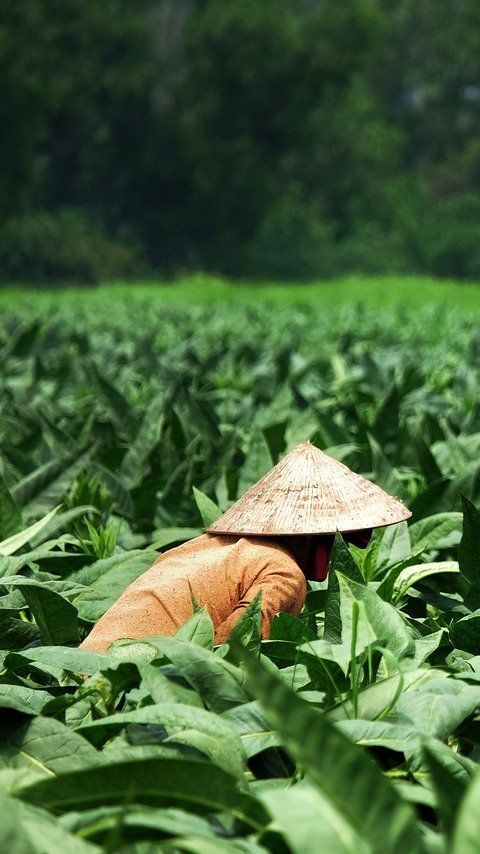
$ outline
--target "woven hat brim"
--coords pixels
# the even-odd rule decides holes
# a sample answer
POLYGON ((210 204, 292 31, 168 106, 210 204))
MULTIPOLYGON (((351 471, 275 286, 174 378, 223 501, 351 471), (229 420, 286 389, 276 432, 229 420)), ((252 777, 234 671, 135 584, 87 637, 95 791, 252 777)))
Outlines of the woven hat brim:
POLYGON ((222 516, 206 529, 207 533, 219 535, 266 536, 334 535, 337 531, 341 533, 352 533, 357 531, 373 529, 389 526, 410 519, 413 514, 404 506, 402 511, 388 518, 379 519, 377 513, 370 518, 365 517, 365 521, 359 524, 347 519, 339 520, 335 528, 331 524, 322 524, 322 520, 309 524, 302 524, 286 527, 272 525, 255 527, 251 524, 235 524, 227 521, 222 523, 222 516))
POLYGON ((351 471, 348 467, 306 442, 296 447, 254 485, 214 523, 206 531, 213 534, 267 536, 312 535, 328 535, 337 532, 351 532, 395 524, 411 517, 411 513, 403 503, 367 479, 351 471))

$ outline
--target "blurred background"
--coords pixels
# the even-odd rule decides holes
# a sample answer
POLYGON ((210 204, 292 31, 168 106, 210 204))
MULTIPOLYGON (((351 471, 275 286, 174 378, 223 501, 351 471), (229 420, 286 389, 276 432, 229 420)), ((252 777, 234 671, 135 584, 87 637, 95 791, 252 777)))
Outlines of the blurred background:
POLYGON ((478 0, 140 0, 3 0, 0 15, 0 59, 2 70, 0 161, 0 282, 36 284, 88 283, 145 278, 167 278, 197 270, 245 279, 291 280, 340 276, 350 272, 414 274, 473 279, 480 277, 480 12, 478 0))

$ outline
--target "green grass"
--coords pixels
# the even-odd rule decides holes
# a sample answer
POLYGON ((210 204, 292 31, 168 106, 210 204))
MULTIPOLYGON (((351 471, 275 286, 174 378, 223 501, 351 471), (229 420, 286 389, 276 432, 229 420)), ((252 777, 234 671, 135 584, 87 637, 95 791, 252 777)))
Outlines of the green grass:
POLYGON ((264 302, 282 305, 300 304, 312 304, 319 308, 328 308, 356 302, 375 307, 386 307, 398 304, 413 308, 431 304, 449 305, 470 312, 480 308, 480 288, 477 284, 410 276, 379 276, 375 277, 351 276, 345 278, 301 284, 249 283, 232 283, 217 277, 200 274, 166 283, 150 281, 125 284, 110 284, 92 288, 71 287, 58 290, 8 286, 0 290, 0 305, 15 307, 27 301, 30 306, 33 301, 39 310, 47 310, 53 306, 71 306, 79 302, 103 307, 113 299, 124 298, 142 301, 149 298, 153 302, 167 305, 188 304, 208 304, 220 302, 234 302, 246 304, 264 302))

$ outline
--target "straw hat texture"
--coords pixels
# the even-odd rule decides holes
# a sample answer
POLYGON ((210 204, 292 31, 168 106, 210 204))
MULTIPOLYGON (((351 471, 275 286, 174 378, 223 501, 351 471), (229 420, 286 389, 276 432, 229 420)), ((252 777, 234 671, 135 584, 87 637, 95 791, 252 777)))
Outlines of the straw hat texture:
POLYGON ((256 483, 231 507, 206 530, 211 534, 278 535, 332 534, 338 531, 343 532, 387 526, 409 518, 411 513, 402 502, 306 441, 298 445, 256 483))

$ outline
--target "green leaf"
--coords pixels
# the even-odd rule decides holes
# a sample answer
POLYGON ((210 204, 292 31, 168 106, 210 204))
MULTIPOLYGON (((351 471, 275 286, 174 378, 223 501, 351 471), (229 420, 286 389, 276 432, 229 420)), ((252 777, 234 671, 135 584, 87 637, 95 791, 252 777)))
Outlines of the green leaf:
MULTIPOLYGON (((122 718, 119 723, 138 725, 144 723, 165 727, 168 737, 159 736, 162 745, 172 744, 192 747, 204 754, 211 762, 239 779, 243 780, 246 757, 238 735, 227 723, 217 716, 211 714, 209 721, 204 717, 210 714, 192 706, 182 706, 177 703, 170 709, 165 705, 162 710, 153 706, 114 716, 112 720, 116 723, 118 718, 122 718), (189 710, 189 714, 185 714, 184 709, 189 710)), ((88 738, 92 738, 92 731, 83 726, 79 731, 88 738)))
POLYGON ((382 828, 382 851, 395 853, 401 850, 420 851, 421 846, 414 815, 411 809, 397 794, 394 788, 375 763, 361 750, 330 724, 326 718, 311 708, 288 688, 247 651, 243 650, 242 654, 252 683, 270 721, 283 737, 287 748, 308 774, 310 779, 339 815, 374 851, 379 849, 379 828, 382 828))
POLYGON ((468 787, 461 802, 454 829, 451 849, 451 854, 478 854, 480 846, 480 772, 479 770, 468 787))
MULTIPOLYGON (((78 613, 76 608, 62 596, 34 579, 27 578, 23 579, 19 578, 12 582, 13 586, 21 591, 34 617, 41 634, 42 644, 63 645, 78 643, 78 613)), ((9 584, 9 579, 2 579, 3 586, 9 584)))
POLYGON ((57 512, 59 508, 54 508, 41 519, 22 531, 0 542, 0 555, 4 555, 8 556, 13 554, 18 551, 27 543, 47 527, 57 512))
POLYGON ((466 789, 466 785, 463 781, 459 781, 458 776, 454 775, 442 762, 434 751, 425 744, 423 748, 424 757, 426 764, 430 771, 431 779, 438 803, 438 810, 443 826, 447 833, 448 837, 450 837, 454 827, 456 816, 461 799, 466 789))
POLYGON ((430 449, 425 441, 419 431, 412 435, 412 444, 415 450, 421 471, 425 476, 428 482, 436 481, 442 479, 442 473, 430 449))
POLYGON ((85 446, 79 446, 66 455, 55 458, 32 472, 15 485, 12 491, 12 495, 17 504, 28 517, 42 516, 51 509, 52 505, 58 504, 79 473, 86 467, 95 449, 90 446, 86 451, 85 446))
POLYGON ((450 639, 454 646, 460 649, 475 655, 480 654, 480 609, 463 618, 452 623, 450 627, 450 639))
POLYGON ((191 618, 180 627, 175 633, 175 638, 184 641, 188 641, 206 649, 213 649, 214 643, 214 625, 206 607, 203 607, 193 614, 191 618))
POLYGON ((110 495, 112 503, 112 507, 121 515, 132 521, 135 514, 132 498, 119 477, 104 466, 95 461, 90 461, 88 467, 88 471, 94 475, 106 488, 110 495))
POLYGON ((95 809, 68 813, 62 817, 62 825, 71 832, 100 844, 106 844, 110 835, 118 830, 119 824, 124 828, 129 839, 146 839, 160 837, 183 837, 185 833, 192 834, 205 838, 215 838, 215 834, 208 820, 179 809, 161 809, 135 805, 123 805, 119 807, 100 807, 95 809))
POLYGON ((51 699, 51 695, 47 692, 42 690, 37 690, 21 685, 0 684, 0 708, 9 709, 31 715, 36 715, 41 713, 44 706, 51 699))
POLYGON ((94 361, 91 359, 85 363, 90 376, 95 384, 98 391, 115 419, 121 424, 130 424, 131 420, 131 409, 124 395, 118 390, 114 384, 101 373, 94 361))
MULTIPOLYGON (((31 540, 31 546, 34 550, 52 538, 60 532, 65 531, 71 523, 79 518, 92 514, 98 514, 98 509, 91 505, 82 505, 56 514, 31 540)), ((68 559, 72 561, 72 555, 68 555, 68 559)))
MULTIPOLYGON (((397 675, 382 679, 358 692, 357 702, 357 717, 362 719, 377 720, 391 705, 397 694, 400 686, 403 691, 403 696, 409 695, 410 691, 424 686, 433 679, 436 683, 441 675, 446 679, 447 673, 438 670, 434 671, 418 669, 405 672, 401 676, 397 675)), ((349 699, 338 703, 325 713, 327 718, 332 721, 343 721, 354 716, 353 704, 349 699)))
POLYGON ((406 760, 410 773, 422 783, 428 780, 431 772, 425 757, 425 748, 435 755, 437 760, 456 782, 460 789, 464 789, 476 771, 477 765, 473 760, 451 748, 439 740, 423 733, 412 733, 406 742, 404 751, 406 760))
MULTIPOLYGON (((228 641, 235 640, 240 642, 250 650, 259 653, 262 639, 262 613, 261 609, 262 599, 262 591, 260 590, 249 604, 242 614, 240 618, 235 624, 231 632, 228 641)), ((234 663, 237 663, 235 657, 233 652, 234 663)))
POLYGON ((437 513, 449 511, 452 506, 454 498, 453 499, 452 492, 458 493, 458 488, 448 476, 446 476, 439 480, 433 481, 422 491, 409 501, 409 508, 411 511, 414 519, 419 520, 437 513))
POLYGON ((363 577, 358 567, 341 534, 337 531, 335 535, 330 561, 330 570, 341 573, 345 576, 359 583, 364 583, 363 577))
POLYGON ((285 418, 277 422, 264 423, 265 425, 262 429, 263 435, 269 451, 272 461, 276 462, 282 454, 285 448, 285 432, 287 425, 287 419, 285 418))
POLYGON ((281 613, 274 616, 272 623, 270 634, 270 640, 285 640, 290 641, 296 644, 301 644, 310 641, 317 641, 317 634, 302 620, 290 614, 285 613, 281 613))
POLYGON ((282 839, 288 844, 288 851, 294 854, 317 854, 322 851, 331 854, 367 854, 373 850, 367 843, 350 821, 349 823, 320 791, 307 783, 301 783, 289 788, 265 791, 260 794, 261 800, 269 812, 273 821, 262 841, 267 843, 273 832, 281 833, 282 839))
MULTIPOLYGON (((9 490, 3 478, 0 475, 0 539, 4 540, 18 533, 22 528, 22 515, 9 490)), ((0 552, 2 551, 0 542, 0 552)))
MULTIPOLYGON (((20 650, 26 646, 33 645, 40 642, 40 633, 38 628, 35 623, 27 621, 19 617, 11 616, 7 617, 0 615, 0 646, 3 650, 0 654, 0 660, 7 654, 6 650, 20 650)), ((23 603, 26 603, 22 596, 23 603)))
POLYGON ((83 738, 72 731, 62 723, 52 718, 40 717, 21 719, 4 716, 0 722, 0 760, 10 767, 31 767, 49 776, 71 771, 77 768, 96 765, 102 760, 102 756, 83 738))
POLYGON ((183 759, 146 758, 142 761, 126 761, 77 770, 46 780, 41 780, 31 785, 15 787, 14 793, 19 799, 58 813, 76 809, 85 809, 111 804, 124 804, 126 799, 131 802, 161 807, 167 806, 183 808, 199 815, 220 812, 232 814, 254 830, 259 829, 266 821, 264 810, 252 797, 241 792, 234 777, 209 762, 183 759))
POLYGON ((17 854, 68 854, 94 854, 99 851, 97 847, 70 834, 62 828, 55 817, 51 816, 45 811, 21 802, 0 791, 0 813, 2 817, 0 824, 0 850, 17 854))
MULTIPOLYGON (((413 652, 414 647, 412 634, 400 613, 392 606, 380 598, 371 587, 359 584, 343 576, 341 583, 341 596, 347 594, 355 600, 363 602, 367 619, 376 635, 377 639, 399 659, 413 652)), ((342 640, 345 641, 342 631, 342 640)))
POLYGON ((457 512, 445 512, 429 516, 412 524, 409 529, 412 546, 412 550, 415 554, 435 548, 447 548, 458 545, 461 537, 462 523, 462 514, 457 512))
POLYGON ((383 535, 377 557, 377 564, 380 565, 390 566, 399 562, 410 556, 412 550, 409 531, 407 523, 404 521, 386 528, 383 535))
POLYGON ((342 639, 342 628, 340 589, 338 571, 360 583, 364 583, 363 577, 351 553, 339 532, 336 532, 330 562, 325 610, 325 617, 324 638, 332 643, 340 643, 342 639))
POLYGON ((399 413, 401 398, 398 387, 394 384, 391 385, 382 401, 381 401, 375 414, 375 419, 371 429, 373 434, 379 442, 383 445, 391 441, 396 440, 399 428, 399 413))
POLYGON ((272 467, 273 463, 267 443, 263 434, 260 430, 256 430, 253 435, 243 464, 241 468, 237 494, 240 496, 272 467))
POLYGON ((397 577, 393 586, 393 595, 392 604, 397 604, 411 587, 416 585, 420 581, 431 576, 444 573, 459 573, 459 567, 457 561, 442 561, 415 565, 404 568, 397 577))
MULTIPOLYGON (((84 589, 83 585, 73 582, 68 579, 57 579, 47 574, 37 572, 36 575, 29 577, 21 575, 6 576, 1 579, 1 584, 6 587, 11 587, 20 589, 26 586, 39 586, 43 589, 49 590, 58 593, 68 599, 76 595, 84 589)), ((29 553, 24 556, 28 561, 33 560, 34 553, 29 553)))
POLYGON ((340 608, 340 588, 339 577, 334 570, 331 569, 328 574, 327 591, 325 603, 324 630, 324 639, 332 643, 340 643, 342 639, 342 626, 340 608))
POLYGON ((411 726, 393 724, 385 721, 374 721, 358 719, 352 719, 337 722, 337 727, 355 743, 364 747, 380 747, 394 751, 403 753, 405 749, 407 741, 412 732, 411 726))
MULTIPOLYGON (((163 725, 166 729, 177 730, 197 728, 200 732, 231 740, 235 734, 231 726, 222 717, 196 707, 179 703, 166 703, 150 705, 125 712, 119 712, 81 725, 77 731, 92 744, 98 747, 128 725, 133 724, 148 724, 163 725)), ((243 752, 239 750, 239 758, 243 752)))
POLYGON ((402 497, 402 484, 395 470, 386 457, 382 448, 376 440, 369 434, 368 441, 370 446, 372 462, 372 469, 374 473, 374 481, 383 489, 387 492, 393 495, 402 497))
POLYGON ((155 704, 168 702, 175 703, 182 703, 199 707, 203 707, 201 699, 195 691, 180 684, 176 680, 168 678, 163 672, 161 667, 155 665, 148 662, 135 662, 142 680, 142 687, 147 690, 155 704))
POLYGON ((437 682, 433 681, 422 690, 413 690, 403 694, 396 703, 396 710, 402 722, 411 721, 418 731, 439 739, 444 740, 453 733, 464 720, 472 715, 480 701, 480 687, 470 686, 458 680, 450 679, 442 679, 437 682))
POLYGON ((221 516, 221 509, 207 496, 194 486, 193 489, 194 497, 205 528, 207 528, 215 522, 221 516))
POLYGON ((220 713, 231 707, 250 699, 244 686, 245 676, 241 670, 209 650, 181 641, 174 637, 157 637, 147 639, 154 647, 171 661, 190 685, 199 693, 208 709, 220 713))
MULTIPOLYGON (((299 649, 302 655, 301 660, 308 665, 308 659, 319 659, 333 662, 337 664, 346 676, 352 661, 352 605, 356 600, 349 595, 348 589, 344 585, 342 576, 338 575, 341 589, 342 642, 333 644, 324 639, 310 641, 301 645, 299 649)), ((376 635, 367 617, 364 604, 360 601, 356 631, 355 658, 360 655, 377 640, 381 640, 376 635)))
POLYGON ((238 839, 230 841, 223 838, 218 838, 206 839, 202 836, 184 836, 179 840, 175 840, 170 843, 164 843, 163 847, 166 854, 177 854, 179 848, 186 854, 238 854, 238 852, 244 852, 244 854, 264 854, 265 850, 263 846, 260 846, 250 838, 238 839))
POLYGON ((405 673, 405 669, 416 669, 424 665, 428 659, 440 646, 447 632, 447 629, 440 629, 439 631, 414 639, 414 650, 406 657, 402 659, 402 669, 405 673))
POLYGON ((464 496, 462 496, 463 518, 463 524, 462 537, 458 552, 459 567, 462 575, 468 583, 471 591, 476 598, 480 597, 480 511, 464 496))
POLYGON ((159 395, 150 402, 146 411, 142 422, 133 441, 129 445, 121 464, 118 474, 121 481, 129 490, 141 485, 142 481, 149 472, 149 458, 159 444, 162 434, 165 420, 164 411, 165 404, 163 396, 159 395))
POLYGON ((254 756, 270 747, 275 747, 282 744, 282 739, 280 735, 269 723, 266 719, 262 709, 257 701, 253 701, 232 708, 223 713, 222 717, 232 724, 239 736, 243 747, 248 758, 254 756))
POLYGON ((27 664, 31 662, 37 662, 41 664, 50 665, 58 669, 70 671, 79 675, 93 675, 99 670, 116 663, 115 658, 109 655, 95 652, 88 650, 57 646, 24 649, 17 653, 11 653, 5 660, 5 664, 8 669, 15 664, 14 671, 17 665, 27 664))

